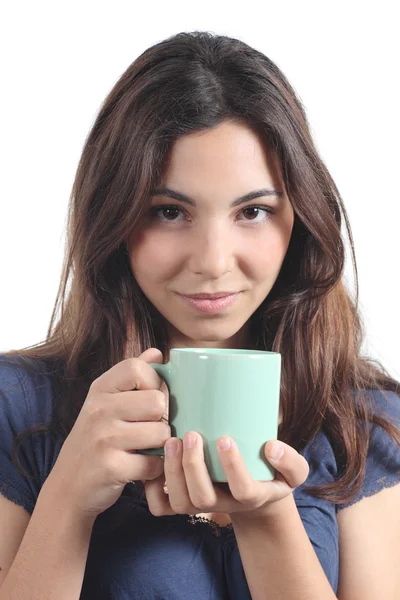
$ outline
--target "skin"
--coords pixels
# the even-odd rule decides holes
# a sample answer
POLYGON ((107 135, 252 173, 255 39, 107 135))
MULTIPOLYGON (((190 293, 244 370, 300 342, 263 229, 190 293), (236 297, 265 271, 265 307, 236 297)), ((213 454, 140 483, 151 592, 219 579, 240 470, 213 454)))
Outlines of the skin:
MULTIPOLYGON (((252 348, 248 333, 248 320, 268 295, 278 276, 289 245, 294 221, 294 212, 275 159, 268 151, 255 131, 241 123, 227 121, 214 128, 179 138, 173 146, 160 185, 189 196, 196 202, 195 208, 171 197, 155 195, 150 198, 149 209, 173 204, 177 209, 159 211, 158 215, 146 215, 139 230, 127 242, 131 270, 143 292, 166 320, 172 347, 252 348), (214 293, 218 291, 241 291, 235 303, 223 311, 212 315, 198 312, 184 303, 178 294, 214 293), (230 207, 231 202, 238 197, 262 188, 278 190, 280 197, 268 196, 256 198, 234 208, 230 207), (274 214, 251 208, 255 206, 271 209, 274 214)), ((178 477, 176 468, 171 470, 171 459, 165 458, 165 476, 174 482, 167 486, 178 494, 177 502, 182 506, 182 492, 187 500, 187 511, 195 508, 190 502, 183 468, 178 477)), ((149 505, 152 497, 159 507, 163 493, 158 482, 145 482, 149 505)), ((199 460, 198 477, 208 478, 199 441, 194 449, 187 449, 188 456, 196 454, 199 460)), ((216 507, 214 512, 196 513, 213 518, 222 525, 230 522, 229 515, 216 507)), ((180 440, 177 457, 182 468, 183 450, 180 440)), ((277 481, 289 494, 292 489, 289 485, 277 481)), ((234 478, 244 477, 248 486, 249 480, 247 475, 235 473, 234 478)), ((186 472, 186 480, 195 477, 189 468, 186 472)), ((209 496, 212 486, 211 481, 207 479, 209 496)), ((163 515, 172 509, 164 505, 163 515)), ((302 462, 302 471, 309 471, 302 462)), ((263 490, 264 503, 268 494, 263 490)))
POLYGON ((145 295, 165 318, 170 332, 171 347, 207 347, 248 348, 250 344, 247 334, 247 321, 268 295, 279 274, 290 240, 294 219, 294 212, 276 165, 255 133, 244 125, 227 121, 210 130, 182 137, 175 142, 163 178, 162 185, 189 196, 196 201, 196 208, 167 197, 155 196, 151 197, 151 206, 177 205, 182 211, 163 212, 157 217, 144 219, 141 229, 127 244, 132 272, 145 295), (235 303, 224 311, 213 315, 198 312, 185 304, 176 292, 185 294, 210 293, 217 291, 242 291, 235 303), (261 187, 282 191, 282 197, 261 197, 232 209, 229 204, 236 198, 261 187), (273 209, 276 213, 272 215, 260 211, 244 209, 255 205, 273 209))

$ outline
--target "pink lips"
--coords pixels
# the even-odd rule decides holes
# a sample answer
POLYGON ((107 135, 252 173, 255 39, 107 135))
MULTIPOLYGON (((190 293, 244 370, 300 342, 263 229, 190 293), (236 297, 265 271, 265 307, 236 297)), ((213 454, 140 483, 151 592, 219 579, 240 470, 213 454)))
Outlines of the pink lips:
POLYGON ((239 295, 239 294, 241 292, 221 297, 214 299, 203 299, 180 295, 183 301, 199 311, 211 314, 219 311, 223 310, 233 304, 233 303, 239 295))

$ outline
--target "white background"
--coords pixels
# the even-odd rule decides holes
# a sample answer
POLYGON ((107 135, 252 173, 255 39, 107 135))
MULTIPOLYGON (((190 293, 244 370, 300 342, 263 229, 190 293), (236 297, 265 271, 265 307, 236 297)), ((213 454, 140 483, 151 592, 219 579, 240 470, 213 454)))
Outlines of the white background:
MULTIPOLYGON (((57 291, 62 262, 68 199, 83 144, 105 96, 129 65, 147 47, 179 31, 206 30, 239 38, 260 50, 278 64, 296 90, 306 108, 315 142, 343 197, 353 231, 360 286, 360 310, 366 326, 363 353, 382 361, 391 375, 400 378, 399 338, 400 332, 398 281, 400 200, 399 183, 400 96, 398 83, 400 46, 395 1, 365 2, 340 1, 335 3, 302 1, 190 2, 125 2, 116 0, 102 3, 82 0, 78 2, 16 1, 2 4, 0 46, 3 90, 0 96, 1 120, 0 261, 1 275, 0 314, 0 351, 32 345, 45 337, 57 291)), ((352 270, 348 263, 345 275, 352 286, 352 270)))

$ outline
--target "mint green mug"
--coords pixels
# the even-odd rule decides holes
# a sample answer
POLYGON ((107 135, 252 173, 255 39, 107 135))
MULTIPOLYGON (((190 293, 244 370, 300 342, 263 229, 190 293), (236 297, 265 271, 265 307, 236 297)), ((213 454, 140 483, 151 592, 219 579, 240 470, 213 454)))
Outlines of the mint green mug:
MULTIPOLYGON (((273 352, 239 349, 203 348, 173 348, 170 352, 170 361, 164 364, 150 363, 169 388, 169 424, 171 428, 171 435, 182 440, 185 433, 191 430, 198 432, 203 438, 205 462, 213 482, 227 482, 227 478, 220 462, 216 444, 219 437, 226 435, 234 439, 250 474, 255 480, 266 481, 274 479, 275 471, 265 458, 264 449, 265 443, 272 439, 277 439, 279 412, 281 366, 281 354, 273 352)), ((140 454, 164 455, 164 448, 139 450, 140 454)))

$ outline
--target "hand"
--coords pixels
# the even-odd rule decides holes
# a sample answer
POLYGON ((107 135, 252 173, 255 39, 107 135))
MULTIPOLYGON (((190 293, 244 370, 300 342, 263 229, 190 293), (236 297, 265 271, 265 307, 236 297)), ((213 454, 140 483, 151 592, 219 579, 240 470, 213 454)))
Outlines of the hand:
POLYGON ((118 500, 126 484, 131 480, 151 480, 163 474, 163 461, 162 457, 137 454, 136 450, 162 446, 171 436, 171 428, 163 419, 167 409, 167 395, 161 390, 167 388, 149 362, 162 362, 162 352, 151 347, 139 357, 123 360, 94 380, 74 425, 62 446, 54 466, 47 480, 45 489, 53 498, 75 514, 92 520, 118 500))
POLYGON ((267 514, 270 506, 286 497, 308 478, 309 466, 305 458, 290 446, 280 441, 272 440, 267 442, 264 447, 265 457, 276 470, 276 478, 271 481, 256 481, 250 476, 237 446, 232 438, 219 438, 217 446, 221 463, 228 480, 228 486, 211 481, 204 459, 202 436, 195 432, 189 432, 184 436, 184 446, 189 434, 195 435, 195 445, 191 448, 185 448, 179 438, 170 438, 165 445, 164 474, 150 481, 144 482, 149 511, 156 516, 179 514, 192 514, 214 512, 223 512, 228 513, 256 511, 260 514, 267 514), (275 461, 270 454, 276 443, 284 450, 283 456, 275 461), (220 449, 219 442, 228 439, 231 443, 229 450, 220 449), (170 445, 176 449, 176 455, 170 456, 168 452, 170 445), (164 492, 164 482, 166 483, 168 494, 164 492), (222 489, 227 486, 228 490, 222 489))

